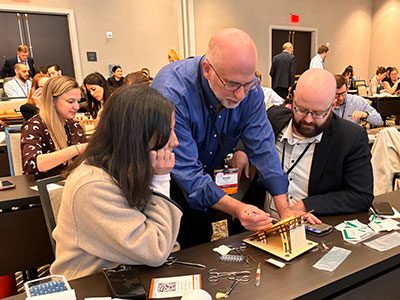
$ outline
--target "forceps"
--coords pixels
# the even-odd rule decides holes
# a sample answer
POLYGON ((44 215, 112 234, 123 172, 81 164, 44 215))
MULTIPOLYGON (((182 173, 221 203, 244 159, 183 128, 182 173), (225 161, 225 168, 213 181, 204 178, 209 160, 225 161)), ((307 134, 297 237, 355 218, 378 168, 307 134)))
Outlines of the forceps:
POLYGON ((206 268, 206 266, 202 264, 196 263, 187 262, 183 261, 179 261, 176 257, 170 256, 170 258, 169 256, 164 264, 168 266, 175 264, 175 263, 178 264, 192 266, 202 268, 206 268))
POLYGON ((219 280, 219 278, 226 277, 232 277, 230 278, 236 277, 239 275, 244 275, 241 277, 246 277, 248 278, 247 281, 249 280, 249 277, 250 271, 245 271, 227 272, 218 272, 218 270, 214 268, 209 270, 209 279, 208 277, 209 282, 218 282, 219 280))
POLYGON ((250 280, 250 276, 249 275, 245 275, 239 276, 233 275, 228 277, 228 280, 233 281, 232 285, 228 287, 228 288, 225 294, 226 296, 230 296, 229 295, 238 284, 242 282, 243 283, 245 283, 249 281, 250 280))

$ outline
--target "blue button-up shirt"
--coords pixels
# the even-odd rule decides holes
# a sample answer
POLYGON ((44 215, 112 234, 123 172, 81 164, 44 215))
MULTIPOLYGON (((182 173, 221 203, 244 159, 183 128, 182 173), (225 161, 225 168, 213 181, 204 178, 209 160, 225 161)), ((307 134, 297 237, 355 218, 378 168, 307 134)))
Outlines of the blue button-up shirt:
POLYGON ((240 139, 242 140, 251 163, 255 166, 259 173, 261 182, 271 195, 278 195, 287 193, 288 182, 286 176, 283 172, 274 145, 274 135, 266 114, 263 92, 261 87, 250 91, 244 100, 235 108, 229 110, 224 108, 217 112, 217 106, 219 102, 210 88, 208 82, 203 76, 201 65, 202 57, 195 57, 172 63, 162 68, 152 82, 152 87, 158 90, 175 105, 175 131, 180 145, 174 150, 176 159, 172 175, 181 187, 191 208, 205 211, 221 199, 225 194, 214 182, 209 174, 212 174, 213 170, 222 164, 225 156, 232 151, 240 139), (214 120, 218 134, 214 131, 214 120), (217 141, 219 136, 221 143, 217 141))
POLYGON ((365 120, 373 126, 382 126, 383 122, 381 115, 370 105, 368 104, 367 100, 360 96, 356 95, 347 94, 344 103, 340 106, 334 108, 334 113, 340 117, 355 123, 359 123, 359 120, 353 121, 352 118, 352 114, 356 111, 361 111, 369 114, 365 120))

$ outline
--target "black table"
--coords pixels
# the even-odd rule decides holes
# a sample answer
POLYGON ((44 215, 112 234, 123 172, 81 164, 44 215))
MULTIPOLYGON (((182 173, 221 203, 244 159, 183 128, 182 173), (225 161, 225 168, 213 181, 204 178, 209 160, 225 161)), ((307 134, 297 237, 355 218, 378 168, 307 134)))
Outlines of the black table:
POLYGON ((368 99, 372 102, 372 106, 378 111, 384 120, 388 117, 392 115, 400 115, 400 96, 392 96, 378 97, 366 96, 368 97, 363 97, 368 99))
POLYGON ((0 250, 0 275, 11 273, 22 270, 26 270, 47 264, 52 262, 54 258, 45 222, 38 192, 29 188, 36 184, 33 176, 22 175, 13 177, 1 177, 0 180, 8 180, 17 185, 15 189, 0 191, 0 209, 4 211, 0 213, 0 239, 1 243, 0 250), (13 208, 18 207, 18 209, 13 208))
MULTIPOLYGON (((271 255, 250 246, 246 251, 257 261, 252 266, 248 267, 240 263, 222 263, 217 260, 218 255, 211 250, 221 244, 240 244, 241 240, 250 234, 246 233, 222 240, 201 245, 180 251, 173 255, 183 260, 201 263, 207 265, 207 270, 177 265, 154 268, 139 265, 135 269, 148 292, 151 278, 194 274, 198 272, 202 274, 203 289, 207 290, 214 298, 218 289, 227 287, 230 283, 226 278, 218 283, 211 283, 207 281, 207 271, 211 268, 217 268, 222 271, 242 270, 247 269, 251 271, 251 279, 249 283, 237 286, 230 296, 229 299, 320 299, 325 297, 341 299, 397 299, 400 294, 400 287, 398 280, 400 273, 400 247, 383 252, 373 250, 362 244, 353 245, 343 242, 340 232, 334 230, 331 234, 324 237, 307 237, 317 242, 323 241, 329 246, 335 245, 352 251, 345 261, 333 272, 320 271, 311 266, 326 253, 321 250, 314 252, 309 252, 297 258, 281 270, 263 261, 271 255), (260 287, 254 287, 255 268, 259 261, 262 266, 262 282, 260 287)), ((71 285, 76 291, 78 299, 93 296, 111 296, 106 282, 101 273, 71 281, 71 285)), ((327 223, 336 225, 344 220, 348 220, 357 218, 364 223, 368 222, 369 213, 330 217, 322 218, 327 223)), ((400 190, 377 197, 377 201, 389 201, 395 208, 400 209, 400 190)), ((24 299, 24 294, 9 298, 12 299, 24 299)))

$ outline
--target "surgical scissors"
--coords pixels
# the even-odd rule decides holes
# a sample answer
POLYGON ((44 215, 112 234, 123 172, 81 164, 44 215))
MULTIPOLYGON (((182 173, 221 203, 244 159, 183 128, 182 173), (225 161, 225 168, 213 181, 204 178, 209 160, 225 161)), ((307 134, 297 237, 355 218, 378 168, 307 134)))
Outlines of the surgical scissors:
POLYGON ((187 262, 183 261, 179 261, 176 257, 171 256, 169 257, 168 257, 165 263, 165 265, 169 266, 175 264, 180 264, 184 265, 197 267, 202 268, 206 268, 206 266, 202 264, 196 263, 187 262))
POLYGON ((250 276, 248 275, 236 276, 238 275, 228 276, 228 280, 233 281, 232 285, 229 287, 228 288, 225 294, 226 296, 230 296, 229 295, 233 290, 239 283, 245 283, 249 281, 250 280, 250 276))
MULTIPOLYGON (((208 279, 210 283, 211 282, 218 282, 219 280, 219 278, 226 277, 230 278, 228 277, 236 277, 239 275, 245 275, 241 277, 248 277, 250 273, 250 271, 242 271, 224 272, 217 272, 219 271, 215 268, 208 270, 209 275, 210 275, 208 279)), ((229 279, 232 280, 234 279, 229 279)))

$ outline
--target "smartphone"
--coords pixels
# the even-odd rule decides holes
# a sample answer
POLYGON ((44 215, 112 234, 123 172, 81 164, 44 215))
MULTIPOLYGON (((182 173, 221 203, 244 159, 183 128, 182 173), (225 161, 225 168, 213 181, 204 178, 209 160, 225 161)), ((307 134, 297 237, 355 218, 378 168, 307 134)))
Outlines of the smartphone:
POLYGON ((148 299, 144 288, 134 271, 130 266, 121 265, 116 268, 112 269, 106 269, 102 271, 109 285, 113 297, 117 298, 126 299, 148 299))
POLYGON ((2 180, 4 181, 0 181, 0 191, 5 190, 11 189, 15 188, 15 184, 14 184, 11 182, 7 180, 2 180))
POLYGON ((306 223, 305 226, 307 232, 313 235, 320 236, 322 236, 331 232, 332 230, 332 225, 326 224, 327 223, 316 224, 312 224, 306 223))
POLYGON ((394 212, 391 206, 388 202, 373 202, 372 204, 372 208, 375 213, 375 214, 382 215, 394 215, 394 212))

